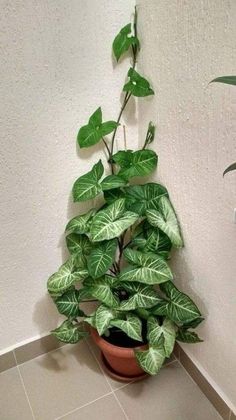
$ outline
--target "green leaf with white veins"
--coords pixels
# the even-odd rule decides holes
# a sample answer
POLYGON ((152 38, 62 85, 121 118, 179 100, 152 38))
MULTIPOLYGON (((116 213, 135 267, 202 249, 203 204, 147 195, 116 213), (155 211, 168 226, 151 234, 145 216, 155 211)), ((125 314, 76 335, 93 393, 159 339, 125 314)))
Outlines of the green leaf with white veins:
POLYGON ((168 196, 168 192, 167 192, 166 188, 159 184, 153 183, 148 183, 143 185, 134 185, 124 188, 124 195, 126 199, 126 205, 128 209, 140 215, 145 216, 146 214, 146 210, 151 209, 158 209, 159 201, 162 196, 168 196))
POLYGON ((59 268, 58 272, 54 273, 48 280, 47 285, 49 293, 62 293, 68 289, 73 285, 78 282, 84 280, 88 275, 87 269, 81 267, 81 268, 76 269, 73 256, 59 268))
POLYGON ((79 307, 80 299, 80 295, 78 290, 74 289, 67 291, 55 301, 57 308, 59 312, 60 313, 68 317, 73 318, 84 316, 84 314, 82 310, 81 311, 79 307))
POLYGON ((175 285, 170 281, 164 284, 160 285, 161 290, 165 293, 169 300, 166 307, 167 316, 173 321, 177 323, 182 323, 189 322, 201 316, 201 314, 199 310, 192 300, 185 294, 179 291, 175 285))
POLYGON ((120 329, 124 332, 131 338, 138 341, 143 341, 142 336, 142 324, 140 319, 136 316, 131 314, 127 314, 126 320, 115 319, 110 322, 110 325, 116 327, 120 329))
POLYGON ((116 318, 117 312, 114 310, 104 305, 100 305, 96 311, 95 314, 95 323, 98 333, 100 336, 103 335, 106 330, 109 326, 111 320, 115 318, 116 318))
POLYGON ((87 173, 76 180, 73 186, 73 191, 72 189, 74 202, 86 201, 95 197, 102 191, 102 189, 99 183, 99 181, 103 175, 104 169, 104 168, 102 163, 100 159, 99 162, 93 166, 92 170, 87 173))
POLYGON ((101 278, 94 280, 93 284, 89 289, 90 291, 92 296, 100 301, 109 307, 116 308, 119 306, 119 300, 113 293, 111 287, 111 282, 108 275, 101 278))
POLYGON ((53 335, 61 341, 67 343, 69 343, 74 344, 78 342, 82 339, 88 336, 88 332, 84 331, 83 330, 79 328, 79 326, 74 324, 68 320, 65 320, 59 327, 52 331, 51 332, 52 336, 53 335))
POLYGON ((124 85, 123 90, 123 91, 130 92, 133 96, 140 97, 145 97, 150 95, 154 95, 154 92, 151 88, 149 82, 132 68, 130 68, 128 72, 128 76, 130 80, 124 85))
POLYGON ((94 217, 91 225, 90 236, 92 241, 94 242, 112 239, 119 236, 138 219, 138 215, 134 213, 129 211, 125 211, 125 199, 118 199, 113 203, 103 210, 99 211, 94 217))
POLYGON ((176 332, 175 324, 170 320, 166 318, 164 320, 162 325, 159 325, 158 320, 153 317, 148 318, 147 327, 148 332, 147 335, 148 341, 151 346, 156 346, 160 342, 160 338, 163 337, 164 339, 164 345, 165 353, 166 357, 170 357, 171 353, 173 352, 174 344, 175 344, 176 332))
MULTIPOLYGON (((128 300, 123 300, 120 305, 120 310, 133 310, 137 308, 150 308, 158 304, 161 300, 161 299, 158 295, 158 294, 152 287, 143 285, 138 283, 130 283, 133 287, 134 295, 130 296, 128 300)), ((127 289, 131 292, 132 288, 132 286, 130 291, 129 289, 129 284, 127 281, 127 285, 122 283, 123 286, 126 291, 127 289)))
POLYGON ((188 343, 194 343, 203 342, 203 340, 199 338, 197 334, 196 333, 192 331, 188 331, 184 329, 180 328, 178 331, 176 339, 181 342, 188 343))
POLYGON ((107 271, 111 266, 115 258, 115 254, 117 246, 117 242, 116 238, 111 240, 102 242, 95 245, 92 250, 88 258, 88 269, 89 273, 93 278, 97 278, 100 277, 106 273, 107 271))
POLYGON ((117 174, 127 180, 133 177, 140 176, 144 176, 148 175, 156 169, 158 158, 155 152, 151 150, 139 150, 133 153, 129 152, 131 151, 123 152, 128 154, 127 160, 122 160, 125 161, 124 166, 119 157, 119 155, 117 160, 116 155, 113 156, 113 160, 118 163, 119 159, 120 161, 119 165, 121 169, 117 174), (128 158, 130 161, 129 166, 127 162, 128 158))
POLYGON ((136 281, 147 284, 151 285, 158 284, 165 282, 173 278, 171 271, 167 264, 165 260, 157 255, 153 254, 145 254, 139 251, 132 250, 130 249, 126 249, 124 255, 125 253, 125 258, 134 263, 130 266, 129 266, 122 271, 119 276, 119 281, 136 281))
POLYGON ((136 349, 135 353, 137 360, 142 369, 151 375, 154 375, 158 373, 164 362, 165 358, 165 352, 164 347, 160 345, 160 346, 155 347, 153 346, 149 346, 149 349, 144 351, 137 351, 136 349))
POLYGON ((112 49, 117 61, 118 62, 121 56, 128 50, 131 45, 139 45, 139 43, 137 37, 131 35, 132 29, 130 22, 129 24, 122 28, 115 38, 113 42, 112 49))
POLYGON ((95 209, 91 209, 86 213, 75 217, 69 221, 67 225, 65 230, 70 232, 73 233, 81 234, 85 234, 89 232, 90 223, 93 216, 95 215, 96 211, 95 209))
POLYGON ((121 177, 117 175, 110 175, 108 176, 102 180, 101 185, 103 191, 109 190, 125 186, 127 182, 121 177))
POLYGON ((84 235, 77 234, 73 233, 70 233, 66 238, 67 247, 70 253, 73 254, 79 254, 88 255, 90 252, 92 248, 92 246, 88 238, 84 235))
POLYGON ((183 243, 177 218, 174 210, 168 198, 164 196, 159 199, 159 210, 150 209, 146 211, 147 218, 149 223, 154 226, 162 230, 170 239, 173 245, 177 247, 182 247, 183 243))

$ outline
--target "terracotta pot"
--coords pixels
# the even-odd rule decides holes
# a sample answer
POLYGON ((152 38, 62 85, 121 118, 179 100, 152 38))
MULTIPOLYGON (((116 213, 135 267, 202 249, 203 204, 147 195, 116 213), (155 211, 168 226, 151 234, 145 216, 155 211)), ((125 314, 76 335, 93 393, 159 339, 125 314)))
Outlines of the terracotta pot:
MULTIPOLYGON (((112 344, 100 337, 97 331, 93 328, 91 328, 91 335, 93 340, 100 349, 105 360, 114 373, 119 375, 125 378, 133 378, 146 375, 142 368, 138 364, 136 360, 134 352, 134 348, 119 347, 112 344)), ((147 345, 142 345, 139 347, 135 347, 135 349, 143 350, 147 348, 147 345)))

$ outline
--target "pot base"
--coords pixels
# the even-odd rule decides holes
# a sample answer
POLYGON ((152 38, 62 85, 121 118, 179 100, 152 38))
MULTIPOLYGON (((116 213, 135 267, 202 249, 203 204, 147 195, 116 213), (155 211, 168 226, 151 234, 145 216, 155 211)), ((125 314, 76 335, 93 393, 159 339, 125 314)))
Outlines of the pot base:
POLYGON ((120 382, 126 382, 126 383, 134 381, 139 381, 144 379, 149 376, 148 373, 144 372, 142 374, 134 376, 124 376, 114 371, 105 358, 102 352, 101 353, 101 359, 104 370, 108 375, 109 376, 113 379, 120 382))

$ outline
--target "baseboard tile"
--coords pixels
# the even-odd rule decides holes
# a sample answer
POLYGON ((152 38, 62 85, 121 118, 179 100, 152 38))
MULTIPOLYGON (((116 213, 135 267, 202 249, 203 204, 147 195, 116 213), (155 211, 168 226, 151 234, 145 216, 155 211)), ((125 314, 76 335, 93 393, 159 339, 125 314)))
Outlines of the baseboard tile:
POLYGON ((213 405, 224 420, 236 420, 236 416, 231 410, 226 403, 211 385, 200 371, 189 357, 177 343, 175 346, 174 353, 176 357, 188 373, 197 384, 202 391, 213 405))

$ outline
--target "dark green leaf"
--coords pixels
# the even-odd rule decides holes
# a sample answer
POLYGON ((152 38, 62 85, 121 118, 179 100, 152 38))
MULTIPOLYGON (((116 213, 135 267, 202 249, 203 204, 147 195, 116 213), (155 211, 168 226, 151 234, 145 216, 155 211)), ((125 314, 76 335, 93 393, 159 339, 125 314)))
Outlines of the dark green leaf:
POLYGON ((218 77, 212 80, 210 83, 214 82, 218 82, 226 84, 235 85, 236 85, 236 76, 232 75, 234 76, 224 76, 218 77))
POLYGON ((139 150, 135 152, 126 151, 128 152, 122 151, 113 156, 113 159, 117 164, 119 160, 120 172, 117 174, 127 180, 130 178, 138 176, 144 176, 148 175, 153 172, 157 165, 158 158, 155 152, 150 150, 139 150), (125 154, 127 154, 127 158, 125 158, 125 154))
POLYGON ((163 195, 168 197, 168 193, 165 187, 159 184, 153 183, 148 183, 144 185, 137 185, 126 187, 124 189, 124 195, 126 199, 126 205, 128 209, 140 215, 146 215, 146 210, 151 209, 158 209, 159 200, 163 195))
POLYGON ((57 299, 55 303, 59 312, 64 315, 71 318, 75 318, 79 316, 84 316, 83 310, 82 312, 79 307, 80 299, 80 295, 78 290, 74 289, 73 290, 69 290, 67 291, 61 296, 57 299))
POLYGON ((89 119, 89 126, 90 124, 93 128, 97 129, 102 123, 102 111, 100 106, 91 116, 89 119))
POLYGON ((101 242, 94 246, 88 258, 88 269, 89 273, 93 278, 97 278, 100 277, 106 273, 107 271, 111 266, 114 260, 117 245, 117 241, 116 239, 112 239, 112 240, 101 242))
POLYGON ((227 167, 223 173, 223 177, 226 173, 236 170, 236 162, 232 164, 227 167))
POLYGON ((117 175, 108 175, 106 178, 105 177, 101 183, 102 190, 104 191, 118 188, 126 185, 127 182, 121 177, 117 175))
POLYGON ((188 343, 194 343, 203 342, 203 340, 199 338, 197 334, 195 332, 184 330, 186 329, 179 328, 176 339, 181 342, 188 343))
POLYGON ((107 135, 111 133, 111 132, 115 130, 115 128, 119 125, 114 121, 110 121, 103 123, 100 128, 99 130, 99 134, 100 133, 102 137, 107 135))
POLYGON ((87 236, 73 233, 70 233, 66 238, 67 247, 70 253, 73 254, 79 254, 88 255, 90 252, 92 248, 92 246, 87 236))
POLYGON ((129 92, 134 96, 139 97, 143 97, 155 94, 153 90, 152 90, 148 81, 137 73, 133 68, 130 68, 129 73, 128 71, 128 76, 130 80, 124 85, 123 90, 124 91, 129 92))
POLYGON ((138 39, 134 36, 131 35, 131 24, 129 24, 124 27, 123 27, 115 38, 112 46, 114 55, 115 55, 117 61, 120 59, 121 55, 127 51, 131 45, 139 45, 138 39))

